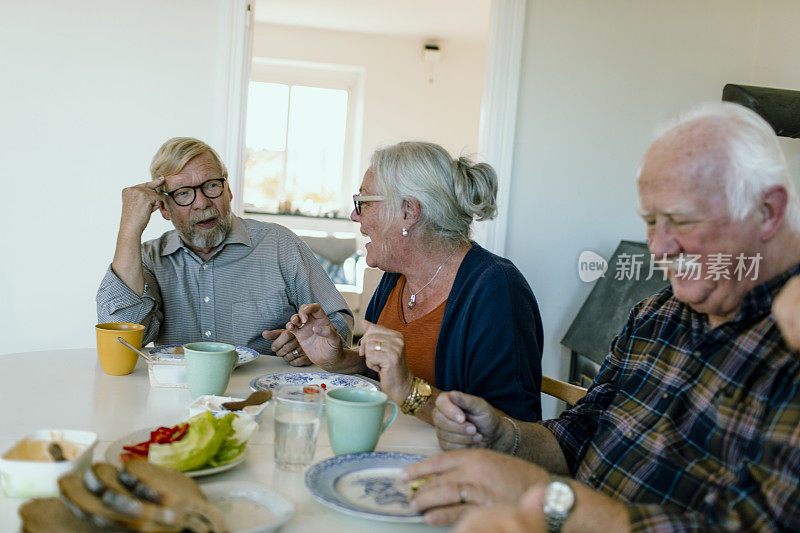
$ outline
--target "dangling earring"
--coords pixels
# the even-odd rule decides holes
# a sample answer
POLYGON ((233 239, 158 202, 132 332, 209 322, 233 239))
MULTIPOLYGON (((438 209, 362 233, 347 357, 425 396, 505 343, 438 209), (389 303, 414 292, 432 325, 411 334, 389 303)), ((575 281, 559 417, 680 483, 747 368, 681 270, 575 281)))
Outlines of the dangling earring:
POLYGON ((404 226, 402 229, 402 236, 408 236, 408 232, 406 228, 404 226))

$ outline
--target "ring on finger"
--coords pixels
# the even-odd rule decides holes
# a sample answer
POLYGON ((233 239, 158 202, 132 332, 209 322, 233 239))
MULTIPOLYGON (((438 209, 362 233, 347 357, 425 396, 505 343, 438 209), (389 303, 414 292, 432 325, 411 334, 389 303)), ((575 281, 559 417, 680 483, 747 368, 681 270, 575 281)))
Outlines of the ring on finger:
POLYGON ((467 494, 466 487, 459 484, 458 486, 459 488, 459 494, 460 500, 459 500, 462 505, 467 503, 467 494))
POLYGON ((291 353, 295 356, 299 356, 299 351, 298 349, 294 349, 291 353))
POLYGON ((297 325, 297 329, 302 329, 304 327, 305 323, 306 322, 301 322, 301 323, 298 327, 297 325))
POLYGON ((380 351, 382 350, 382 346, 381 341, 376 341, 374 346, 374 350, 376 351, 380 351))

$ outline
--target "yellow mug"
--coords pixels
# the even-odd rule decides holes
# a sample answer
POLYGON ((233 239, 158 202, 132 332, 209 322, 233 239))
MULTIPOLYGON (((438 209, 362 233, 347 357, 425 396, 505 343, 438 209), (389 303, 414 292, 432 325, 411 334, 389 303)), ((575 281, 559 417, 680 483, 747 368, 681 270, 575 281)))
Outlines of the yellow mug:
POLYGON ((97 348, 100 365, 105 373, 111 375, 125 375, 131 373, 136 364, 138 355, 118 341, 116 337, 120 337, 137 348, 141 348, 144 329, 143 325, 131 323, 103 323, 95 326, 97 337, 97 348))

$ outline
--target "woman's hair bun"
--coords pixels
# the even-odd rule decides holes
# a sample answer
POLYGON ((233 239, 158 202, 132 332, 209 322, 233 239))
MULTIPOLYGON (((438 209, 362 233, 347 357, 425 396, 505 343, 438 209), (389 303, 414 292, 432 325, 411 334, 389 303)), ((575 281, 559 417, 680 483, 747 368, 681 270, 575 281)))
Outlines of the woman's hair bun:
POLYGON ((481 221, 493 218, 497 211, 496 199, 497 193, 497 175, 492 166, 486 163, 480 163, 474 164, 469 158, 462 156, 454 161, 454 184, 456 197, 462 209, 475 219, 481 221))

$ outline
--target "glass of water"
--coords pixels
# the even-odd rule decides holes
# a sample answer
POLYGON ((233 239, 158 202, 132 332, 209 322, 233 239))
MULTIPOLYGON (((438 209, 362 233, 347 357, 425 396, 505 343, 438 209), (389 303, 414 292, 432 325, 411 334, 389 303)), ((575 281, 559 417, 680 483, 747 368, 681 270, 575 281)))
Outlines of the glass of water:
POLYGON ((277 467, 284 470, 295 471, 303 470, 311 464, 314 456, 320 421, 320 414, 323 402, 323 390, 317 385, 284 385, 277 390, 275 396, 275 412, 274 416, 275 426, 274 458, 277 467))

